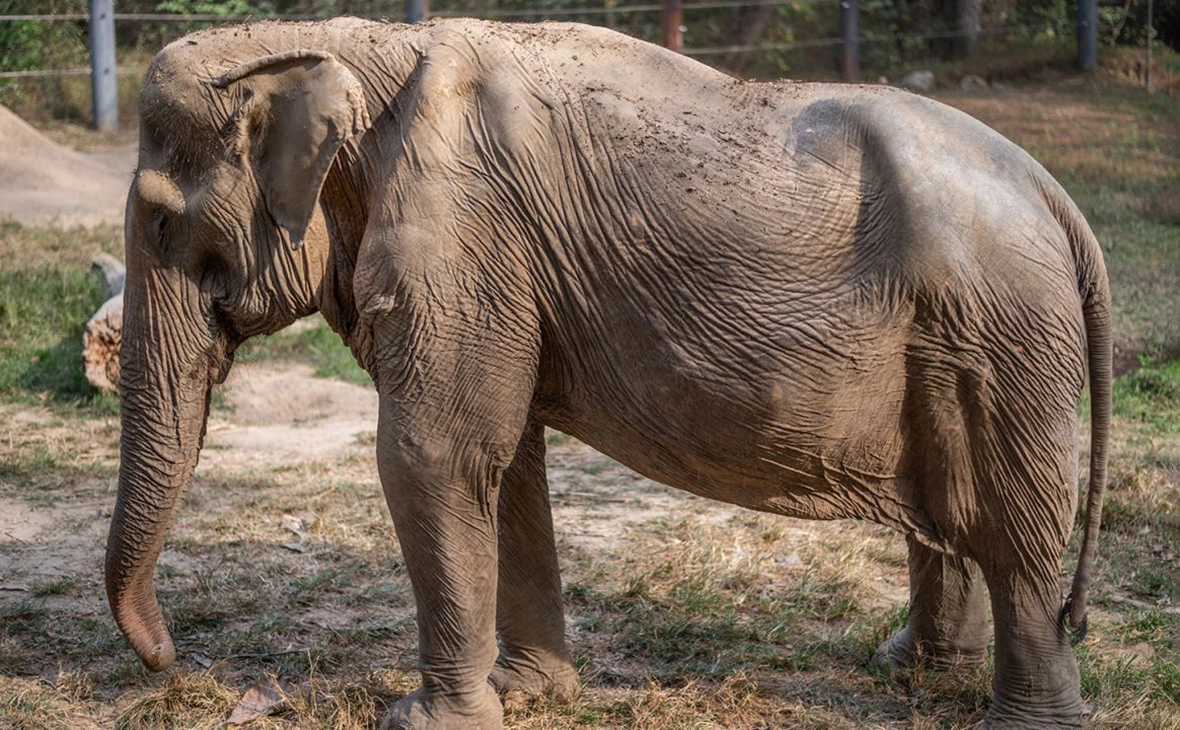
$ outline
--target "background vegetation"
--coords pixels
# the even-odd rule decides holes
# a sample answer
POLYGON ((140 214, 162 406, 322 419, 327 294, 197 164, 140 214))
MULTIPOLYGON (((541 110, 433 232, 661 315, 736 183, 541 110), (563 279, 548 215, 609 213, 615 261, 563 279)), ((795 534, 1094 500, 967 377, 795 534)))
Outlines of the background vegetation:
MULTIPOLYGON (((1075 57, 1074 0, 860 0, 860 55, 863 78, 897 77, 916 68, 971 58, 971 70, 1001 82, 1026 71, 1030 59, 1068 69, 1075 57), (980 36, 970 42, 955 34, 963 28, 979 26, 980 36)), ((786 0, 773 4, 755 4, 697 8, 685 3, 686 49, 707 62, 748 78, 835 78, 838 68, 838 0, 786 0)), ((577 20, 608 26, 657 43, 660 37, 658 10, 626 11, 628 7, 654 4, 617 0, 428 0, 431 14, 497 17, 507 20, 577 20)), ((117 13, 199 15, 229 18, 284 16, 317 17, 350 14, 395 20, 403 18, 404 0, 118 0, 117 13)), ((25 21, 0 21, 0 71, 86 67, 88 30, 86 21, 25 21)), ((89 82, 86 76, 44 79, 0 79, 0 101, 28 119, 52 118, 84 121, 89 118, 89 82)), ((171 39, 218 21, 119 20, 116 30, 120 68, 143 69, 154 52, 171 39)), ((1099 39, 1109 47, 1142 47, 1147 39, 1146 0, 1127 0, 1101 6, 1099 39)), ((87 13, 87 0, 0 0, 0 15, 36 13, 87 13)), ((1180 47, 1180 0, 1155 0, 1154 37, 1180 47)), ((124 117, 130 118, 136 91, 136 74, 124 74, 120 81, 124 117)), ((1165 59, 1158 73, 1180 77, 1180 65, 1165 59)))

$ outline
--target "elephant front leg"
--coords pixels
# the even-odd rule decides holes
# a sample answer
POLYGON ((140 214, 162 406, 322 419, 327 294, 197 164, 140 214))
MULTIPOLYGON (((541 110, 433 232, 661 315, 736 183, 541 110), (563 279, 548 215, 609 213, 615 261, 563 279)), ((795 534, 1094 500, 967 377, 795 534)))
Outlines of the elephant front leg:
POLYGON ((490 458, 480 449, 460 446, 460 442, 418 435, 393 421, 397 410, 383 404, 378 435, 378 456, 380 475, 416 598, 422 688, 397 703, 382 725, 382 730, 500 730, 503 726, 501 702, 487 680, 496 660, 495 617, 497 582, 497 542, 495 489, 499 476, 490 458))
POLYGON ((985 660, 989 636, 987 596, 982 572, 976 563, 968 558, 948 555, 927 547, 908 537, 911 596, 909 617, 906 625, 879 646, 873 658, 873 663, 884 668, 908 668, 921 661, 927 661, 938 667, 976 666, 985 660))
POLYGON ((500 494, 499 573, 497 620, 501 651, 490 678, 495 689, 505 696, 522 695, 527 699, 544 696, 563 701, 573 698, 578 688, 578 677, 565 645, 562 589, 555 544, 545 467, 544 427, 533 422, 527 428, 512 463, 504 474, 500 494))

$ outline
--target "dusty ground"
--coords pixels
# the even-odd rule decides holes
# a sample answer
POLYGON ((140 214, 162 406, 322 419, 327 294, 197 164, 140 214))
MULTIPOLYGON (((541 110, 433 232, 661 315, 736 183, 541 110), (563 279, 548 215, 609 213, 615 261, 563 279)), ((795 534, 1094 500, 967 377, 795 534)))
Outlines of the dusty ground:
POLYGON ((24 224, 94 225, 108 223, 121 225, 126 194, 136 162, 136 145, 127 144, 86 152, 77 152, 56 144, 4 107, 0 106, 0 206, 0 217, 9 216, 24 224))

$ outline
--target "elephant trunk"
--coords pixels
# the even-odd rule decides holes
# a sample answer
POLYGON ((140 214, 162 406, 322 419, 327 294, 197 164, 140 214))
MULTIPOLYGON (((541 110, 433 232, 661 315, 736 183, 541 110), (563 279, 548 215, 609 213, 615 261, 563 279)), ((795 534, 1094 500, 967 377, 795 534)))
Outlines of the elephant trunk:
POLYGON ((166 668, 175 660, 175 649, 156 598, 152 575, 165 538, 190 482, 203 439, 215 364, 222 360, 222 378, 228 367, 229 358, 212 356, 218 351, 208 325, 192 316, 201 311, 196 293, 159 286, 154 274, 147 275, 153 282, 128 287, 120 378, 122 428, 118 493, 107 544, 105 575, 108 602, 118 625, 146 667, 157 672, 166 668))

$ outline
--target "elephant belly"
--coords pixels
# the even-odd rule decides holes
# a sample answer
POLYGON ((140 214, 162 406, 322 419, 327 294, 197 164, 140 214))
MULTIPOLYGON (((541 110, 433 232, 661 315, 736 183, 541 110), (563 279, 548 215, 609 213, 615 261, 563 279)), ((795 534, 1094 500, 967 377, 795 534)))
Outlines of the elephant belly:
POLYGON ((628 386, 620 396, 607 388, 540 409, 539 416, 550 425, 568 433, 652 479, 703 496, 757 510, 814 519, 861 518, 901 527, 914 520, 904 516, 905 487, 902 471, 904 439, 901 416, 905 390, 904 368, 899 357, 888 363, 879 358, 850 358, 834 363, 781 363, 776 372, 736 374, 696 361, 697 368, 669 368, 653 372, 650 357, 643 367, 617 377, 628 386))

